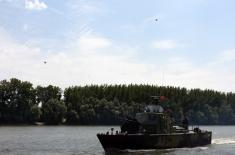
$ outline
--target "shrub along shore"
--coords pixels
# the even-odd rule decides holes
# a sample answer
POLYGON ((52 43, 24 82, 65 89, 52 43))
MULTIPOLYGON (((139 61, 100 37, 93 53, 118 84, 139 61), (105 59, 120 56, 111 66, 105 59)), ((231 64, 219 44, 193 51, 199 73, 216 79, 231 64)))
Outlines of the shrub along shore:
POLYGON ((99 85, 73 86, 66 88, 63 90, 59 87, 50 85, 45 87, 40 86, 34 87, 32 83, 14 78, 0 81, 0 124, 37 124, 36 122, 43 122, 43 124, 54 125, 60 124, 75 125, 116 125, 121 123, 127 117, 134 117, 135 113, 141 111, 147 103, 151 100, 150 96, 155 95, 163 95, 168 98, 160 104, 165 108, 172 109, 176 124, 181 121, 183 114, 186 114, 191 124, 216 125, 231 125, 235 124, 235 93, 229 93, 220 92, 212 90, 190 89, 177 87, 150 85, 99 85))

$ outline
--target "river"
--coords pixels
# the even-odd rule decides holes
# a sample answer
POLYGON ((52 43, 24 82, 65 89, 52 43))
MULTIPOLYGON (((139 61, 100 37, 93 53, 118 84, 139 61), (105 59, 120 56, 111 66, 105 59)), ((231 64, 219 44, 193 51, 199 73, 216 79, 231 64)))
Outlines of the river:
MULTIPOLYGON (((105 154, 96 136, 96 133, 106 132, 111 126, 9 126, 5 127, 0 127, 0 155, 103 155, 105 154)), ((183 148, 163 150, 153 150, 131 151, 119 153, 115 153, 113 154, 132 155, 192 155, 196 154, 205 155, 235 155, 235 126, 203 126, 200 128, 205 129, 213 131, 212 144, 204 147, 188 148, 183 148)), ((119 127, 114 127, 117 129, 119 127)))

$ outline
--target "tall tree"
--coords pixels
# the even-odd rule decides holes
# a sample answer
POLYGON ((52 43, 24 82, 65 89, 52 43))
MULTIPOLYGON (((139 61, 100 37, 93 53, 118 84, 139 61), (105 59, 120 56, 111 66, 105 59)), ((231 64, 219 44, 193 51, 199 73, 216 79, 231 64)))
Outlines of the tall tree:
POLYGON ((55 99, 51 98, 53 99, 48 100, 46 104, 44 106, 43 112, 44 120, 46 124, 58 124, 62 123, 64 119, 66 114, 66 109, 67 111, 65 104, 61 101, 57 100, 59 99, 55 99))

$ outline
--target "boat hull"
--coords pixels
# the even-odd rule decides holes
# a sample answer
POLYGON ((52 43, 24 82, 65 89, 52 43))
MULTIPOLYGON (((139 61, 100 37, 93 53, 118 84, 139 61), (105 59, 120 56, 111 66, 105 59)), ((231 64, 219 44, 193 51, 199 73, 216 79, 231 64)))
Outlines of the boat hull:
POLYGON ((115 149, 121 150, 130 149, 138 150, 139 149, 167 149, 172 148, 191 147, 202 146, 206 145, 211 144, 211 142, 212 132, 208 131, 204 131, 199 133, 194 132, 184 133, 158 134, 133 134, 121 135, 123 134, 115 135, 111 135, 97 134, 97 136, 105 151, 115 149))

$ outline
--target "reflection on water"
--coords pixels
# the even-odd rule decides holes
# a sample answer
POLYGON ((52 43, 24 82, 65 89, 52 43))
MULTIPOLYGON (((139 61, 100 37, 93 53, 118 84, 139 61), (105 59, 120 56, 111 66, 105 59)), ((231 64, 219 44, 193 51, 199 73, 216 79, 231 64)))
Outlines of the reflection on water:
MULTIPOLYGON (((77 126, 39 126, 41 127, 33 126, 19 127, 0 127, 0 154, 9 155, 65 155, 121 155, 189 155, 199 154, 208 155, 212 154, 221 155, 219 154, 227 155, 234 154, 235 150, 235 126, 203 126, 202 128, 214 131, 213 132, 213 137, 212 144, 204 147, 188 148, 183 148, 160 150, 144 150, 136 151, 134 150, 116 151, 105 153, 96 136, 96 133, 106 132, 110 127, 100 126, 96 127, 88 126, 90 127, 85 126, 81 127, 77 126)), ((115 127, 115 131, 118 127, 115 127)))

